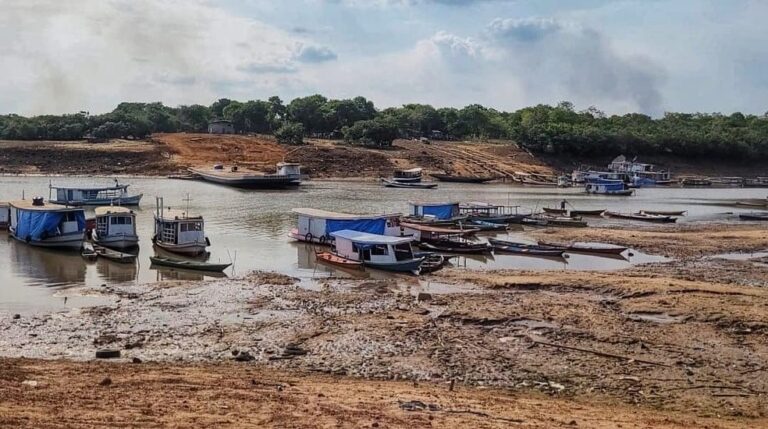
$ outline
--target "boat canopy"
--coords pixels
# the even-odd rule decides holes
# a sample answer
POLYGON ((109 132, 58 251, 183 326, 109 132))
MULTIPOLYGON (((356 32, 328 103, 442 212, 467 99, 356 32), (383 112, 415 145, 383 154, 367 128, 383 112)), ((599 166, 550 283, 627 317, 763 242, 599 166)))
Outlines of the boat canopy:
POLYGON ((103 187, 68 187, 49 185, 50 188, 62 191, 73 190, 73 191, 94 192, 107 191, 126 190, 130 186, 128 183, 124 185, 118 185, 103 187))
POLYGON ((292 210, 299 215, 299 228, 302 235, 308 232, 314 235, 328 235, 335 231, 348 230, 352 230, 382 235, 386 232, 388 219, 399 218, 400 214, 359 215, 355 214, 339 213, 322 210, 307 208, 301 208, 292 210), (311 224, 307 220, 312 220, 311 224), (303 221, 302 218, 308 218, 303 221))
POLYGON ((96 216, 103 216, 111 214, 129 214, 134 212, 126 207, 116 206, 105 206, 103 207, 96 207, 94 210, 96 216))
POLYGON ((413 241, 413 237, 394 237, 349 230, 341 230, 331 233, 330 235, 336 238, 344 239, 364 246, 381 244, 386 245, 394 245, 406 243, 413 241))
POLYGON ((23 208, 13 205, 17 210, 17 218, 15 234, 17 237, 28 238, 35 240, 40 240, 55 234, 63 220, 73 218, 77 223, 78 231, 84 231, 85 227, 85 215, 83 209, 66 209, 60 210, 49 206, 48 210, 23 208))
POLYGON ((412 206, 411 215, 418 216, 423 216, 430 215, 440 220, 449 219, 459 215, 459 202, 439 202, 435 203, 421 202, 412 202, 408 204, 412 206))

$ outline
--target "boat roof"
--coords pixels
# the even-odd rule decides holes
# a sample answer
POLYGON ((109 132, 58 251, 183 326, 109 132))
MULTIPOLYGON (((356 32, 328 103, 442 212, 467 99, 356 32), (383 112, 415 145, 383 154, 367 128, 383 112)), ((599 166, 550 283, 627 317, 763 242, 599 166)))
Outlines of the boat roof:
POLYGON ((330 233, 331 236, 348 240, 355 243, 366 244, 389 244, 393 245, 412 242, 414 238, 410 236, 406 237, 397 237, 374 234, 350 230, 342 230, 330 233))
POLYGON ((366 215, 342 213, 310 208, 296 208, 291 211, 300 215, 309 217, 336 220, 345 220, 368 219, 377 219, 398 217, 402 215, 398 213, 394 214, 380 214, 366 215))
POLYGON ((109 214, 129 214, 134 212, 128 208, 119 206, 105 206, 103 207, 96 207, 94 210, 96 216, 101 216, 109 214))
POLYGON ((425 202, 413 201, 408 203, 409 205, 414 206, 428 207, 441 206, 457 205, 461 203, 457 202, 425 202))
POLYGON ((502 207, 501 205, 484 202, 469 202, 461 204, 461 207, 466 208, 498 208, 502 207))
POLYGON ((9 207, 9 203, 7 202, 0 201, 0 207, 9 207))
POLYGON ((160 217, 161 219, 170 221, 177 220, 202 220, 202 216, 198 215, 188 215, 186 211, 182 210, 166 208, 161 214, 160 217))
POLYGON ((68 190, 91 191, 96 191, 115 190, 126 189, 131 185, 127 184, 122 185, 118 185, 102 187, 82 187, 70 186, 68 187, 64 186, 60 186, 50 185, 50 188, 60 190, 68 190))
POLYGON ((404 222, 401 222, 401 226, 405 228, 411 229, 424 232, 428 232, 440 234, 466 234, 479 231, 479 229, 475 228, 455 229, 457 228, 444 228, 432 226, 421 224, 416 224, 404 222))
POLYGON ((395 170, 396 172, 407 173, 417 173, 422 171, 423 169, 419 167, 415 167, 417 168, 403 169, 399 169, 395 170))
POLYGON ((44 202, 44 205, 40 206, 34 206, 32 200, 18 200, 9 202, 9 205, 12 207, 24 210, 45 211, 83 211, 83 209, 79 207, 68 206, 57 204, 51 203, 47 201, 44 202))

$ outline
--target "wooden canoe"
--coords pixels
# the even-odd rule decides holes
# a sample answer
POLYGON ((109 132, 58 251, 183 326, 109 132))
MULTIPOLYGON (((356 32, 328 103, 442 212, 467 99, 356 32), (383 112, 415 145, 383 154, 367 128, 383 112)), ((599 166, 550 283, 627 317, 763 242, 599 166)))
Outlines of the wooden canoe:
POLYGON ((120 252, 112 250, 102 246, 97 245, 93 245, 94 251, 98 256, 115 262, 129 264, 133 263, 137 260, 137 255, 133 254, 120 252))
POLYGON ((654 210, 641 210, 640 213, 642 214, 662 216, 683 216, 688 212, 684 210, 682 211, 674 211, 654 210))
POLYGON ((340 256, 330 252, 317 252, 315 255, 318 262, 339 266, 352 269, 362 270, 363 266, 362 262, 349 259, 340 256))
POLYGON ((561 244, 539 241, 538 245, 544 248, 559 249, 566 251, 577 253, 607 254, 618 255, 627 250, 627 247, 610 245, 599 243, 581 243, 561 244))
POLYGON ((152 264, 156 265, 190 270, 214 272, 222 272, 232 264, 219 264, 196 261, 189 261, 163 257, 151 256, 150 259, 152 264))
POLYGON ((612 218, 640 221, 646 222, 661 223, 674 223, 677 219, 673 217, 669 216, 645 215, 639 213, 627 214, 607 211, 606 215, 612 218))

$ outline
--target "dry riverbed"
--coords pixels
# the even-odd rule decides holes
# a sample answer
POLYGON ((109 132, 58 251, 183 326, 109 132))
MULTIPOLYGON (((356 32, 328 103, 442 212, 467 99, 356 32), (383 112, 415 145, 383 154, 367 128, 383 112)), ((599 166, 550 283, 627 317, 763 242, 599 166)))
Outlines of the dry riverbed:
MULTIPOLYGON (((255 272, 243 278, 61 291, 57 294, 101 294, 109 304, 60 312, 0 316, 0 425, 50 427, 55 415, 73 427, 131 422, 182 427, 194 425, 333 427, 573 427, 765 427, 768 402, 768 266, 760 256, 729 259, 711 256, 733 250, 737 241, 752 250, 768 248, 763 228, 746 225, 730 229, 694 227, 634 232, 615 230, 615 242, 679 257, 671 263, 642 265, 616 272, 446 270, 418 281, 405 276, 384 281, 328 279, 318 291, 302 288, 294 279, 277 274, 255 272), (98 349, 119 349, 123 356, 112 364, 90 362, 98 349), (72 411, 89 403, 82 415, 72 411)), ((581 230, 587 237, 608 238, 603 231, 581 230)), ((557 232, 549 237, 564 241, 571 232, 557 232)))

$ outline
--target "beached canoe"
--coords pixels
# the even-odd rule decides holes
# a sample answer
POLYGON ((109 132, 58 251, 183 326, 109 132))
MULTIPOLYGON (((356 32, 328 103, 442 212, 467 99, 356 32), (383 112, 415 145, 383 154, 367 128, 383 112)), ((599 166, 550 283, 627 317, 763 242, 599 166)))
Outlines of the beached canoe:
POLYGON ((100 257, 119 263, 130 264, 135 262, 137 258, 137 254, 126 253, 113 250, 109 249, 105 247, 94 244, 93 247, 96 254, 100 257))
POLYGON ((606 211, 607 217, 622 219, 658 223, 673 223, 677 220, 675 217, 667 216, 652 215, 637 213, 633 213, 629 214, 606 211))
POLYGON ((577 253, 608 254, 617 255, 622 253, 628 249, 626 247, 600 243, 581 243, 561 244, 539 241, 538 245, 544 248, 557 249, 577 253))
POLYGON ((345 258, 330 252, 316 252, 316 258, 318 262, 320 262, 343 267, 351 269, 363 270, 363 263, 359 261, 355 261, 350 259, 345 258))
POLYGON ((687 212, 686 210, 678 211, 651 210, 641 210, 640 213, 642 214, 662 216, 684 216, 687 212))
POLYGON ((487 243, 472 243, 461 241, 443 239, 431 241, 426 242, 421 242, 417 245, 423 249, 433 251, 453 253, 479 254, 484 253, 489 253, 491 250, 491 246, 487 243))
POLYGON ((553 256, 555 257, 562 256, 565 250, 548 248, 548 247, 530 244, 521 243, 495 239, 492 238, 488 240, 495 251, 510 253, 544 256, 553 256))
POLYGON ((162 266, 199 271, 222 272, 232 264, 219 264, 196 261, 189 261, 163 257, 151 256, 150 259, 152 264, 162 266))

